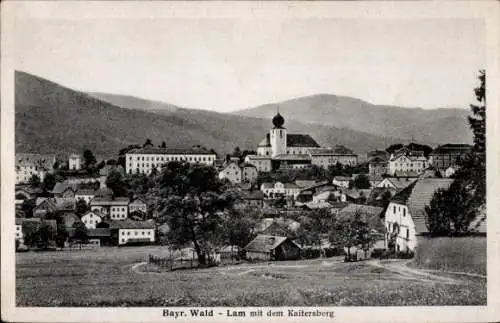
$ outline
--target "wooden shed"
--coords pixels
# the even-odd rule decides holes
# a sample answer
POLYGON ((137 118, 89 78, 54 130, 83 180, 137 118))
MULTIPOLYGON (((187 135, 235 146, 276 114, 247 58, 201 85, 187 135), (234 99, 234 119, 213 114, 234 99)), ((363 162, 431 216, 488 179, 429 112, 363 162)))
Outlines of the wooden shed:
POLYGON ((246 258, 249 260, 290 260, 299 259, 301 247, 287 237, 267 235, 259 235, 244 248, 246 252, 246 258))

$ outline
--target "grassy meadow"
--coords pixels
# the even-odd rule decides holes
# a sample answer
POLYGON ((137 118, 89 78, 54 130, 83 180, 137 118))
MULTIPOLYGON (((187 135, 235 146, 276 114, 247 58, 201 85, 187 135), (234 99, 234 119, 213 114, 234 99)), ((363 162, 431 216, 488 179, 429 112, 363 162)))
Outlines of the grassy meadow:
POLYGON ((442 237, 438 238, 423 238, 419 240, 418 249, 413 260, 410 265, 415 267, 448 271, 472 273, 486 275, 486 262, 487 258, 486 249, 486 237, 442 237))
POLYGON ((20 253, 16 255, 16 306, 312 306, 316 305, 327 306, 427 305, 486 305, 486 281, 471 277, 463 277, 452 283, 440 280, 436 281, 422 276, 402 273, 380 266, 373 266, 369 262, 343 263, 341 258, 334 258, 266 263, 246 263, 238 265, 168 272, 157 272, 145 263, 148 253, 161 252, 162 247, 132 247, 128 248, 105 248, 70 252, 20 253))

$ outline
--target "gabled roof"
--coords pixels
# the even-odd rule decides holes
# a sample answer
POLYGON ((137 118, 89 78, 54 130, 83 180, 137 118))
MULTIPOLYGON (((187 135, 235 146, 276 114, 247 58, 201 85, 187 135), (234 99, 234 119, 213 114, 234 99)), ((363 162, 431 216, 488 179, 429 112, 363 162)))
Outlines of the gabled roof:
POLYGON ((351 179, 350 177, 344 176, 336 176, 335 175, 334 180, 339 181, 350 181, 351 179))
POLYGON ((279 236, 263 235, 259 235, 246 246, 243 248, 248 252, 269 252, 273 250, 283 243, 287 240, 293 243, 299 248, 301 248, 291 240, 286 237, 279 236))
POLYGON ((244 192, 242 195, 242 199, 247 200, 263 200, 264 198, 264 194, 259 190, 254 190, 256 191, 248 192, 244 192))
POLYGON ((294 161, 311 161, 311 157, 309 155, 305 154, 282 154, 272 157, 273 160, 294 161))
POLYGON ((255 166, 249 163, 245 162, 241 163, 239 165, 240 168, 252 167, 250 168, 256 168, 255 166))
POLYGON ((439 189, 448 189, 454 179, 440 178, 423 178, 418 180, 394 196, 392 202, 405 205, 408 207, 410 214, 415 225, 415 229, 417 233, 423 233, 428 232, 426 224, 426 216, 425 207, 429 205, 435 192, 439 189))
POLYGON ((72 198, 54 198, 56 209, 61 211, 64 210, 71 210, 75 209, 75 200, 72 198))
POLYGON ((132 204, 147 204, 140 198, 135 198, 129 203, 132 204))
POLYGON ((320 146, 310 135, 306 134, 287 134, 287 147, 317 147, 319 148, 320 146))
POLYGON ((444 144, 446 145, 439 146, 433 151, 432 151, 430 155, 445 154, 450 154, 463 153, 469 151, 472 147, 471 145, 465 144, 444 144))
POLYGON ((139 148, 133 149, 126 154, 148 154, 163 155, 161 154, 168 155, 216 155, 208 150, 201 148, 183 148, 175 147, 169 148, 147 147, 139 148))
POLYGON ((239 166, 234 162, 230 162, 225 165, 224 166, 221 171, 224 171, 230 167, 233 166, 238 170, 240 170, 239 166))
POLYGON ((370 159, 369 159, 368 163, 372 164, 375 163, 382 163, 386 164, 387 162, 387 158, 382 158, 384 157, 380 156, 376 155, 378 156, 373 157, 370 159))
POLYGON ((91 238, 101 238, 110 237, 111 235, 110 229, 108 228, 97 228, 93 229, 89 229, 87 233, 88 237, 91 238))
POLYGON ((345 156, 356 156, 353 152, 353 151, 345 147, 338 147, 334 148, 309 148, 308 151, 311 155, 316 156, 340 156, 338 155, 345 156))
POLYGON ((101 206, 116 205, 128 205, 129 203, 129 198, 125 197, 117 197, 112 199, 108 198, 95 197, 90 203, 91 206, 96 206, 103 205, 101 206))
POLYGON ((334 207, 330 203, 325 201, 325 202, 314 203, 314 202, 305 203, 304 205, 308 208, 312 210, 315 209, 319 209, 330 208, 334 207))
POLYGON ((315 184, 316 182, 316 180, 296 180, 295 183, 298 186, 302 188, 308 187, 315 184))
POLYGON ((68 189, 73 190, 71 191, 75 192, 79 189, 78 188, 77 184, 64 183, 58 182, 54 187, 52 190, 52 193, 55 194, 60 194, 67 190, 68 189))
POLYGON ((89 189, 78 189, 75 193, 75 195, 89 196, 93 196, 95 194, 95 190, 89 189))
POLYGON ((416 178, 403 178, 391 177, 387 177, 383 180, 386 180, 390 182, 396 189, 402 189, 408 186, 418 179, 416 178))
POLYGON ((408 172, 399 171, 395 171, 394 173, 394 177, 410 177, 415 178, 419 177, 419 174, 415 172, 407 171, 408 172))
POLYGON ((261 155, 248 155, 244 158, 246 159, 251 160, 271 160, 271 156, 261 155))
POLYGON ((260 142, 258 145, 258 147, 271 147, 270 140, 270 134, 268 133, 260 142))
POLYGON ((114 229, 152 229, 156 228, 154 222, 150 221, 136 221, 126 218, 128 219, 116 221, 118 220, 113 220, 107 221, 111 230, 114 229))

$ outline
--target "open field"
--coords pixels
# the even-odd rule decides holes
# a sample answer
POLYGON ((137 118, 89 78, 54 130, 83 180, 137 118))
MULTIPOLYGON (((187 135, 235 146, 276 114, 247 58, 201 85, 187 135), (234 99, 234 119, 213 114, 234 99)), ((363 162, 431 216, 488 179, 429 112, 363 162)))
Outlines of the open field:
POLYGON ((32 253, 21 253, 16 255, 16 306, 287 306, 336 305, 340 306, 413 305, 486 305, 486 280, 476 277, 431 274, 404 266, 402 261, 343 263, 341 258, 333 258, 284 262, 244 264, 211 268, 160 273, 148 272, 145 262, 148 252, 156 252, 163 247, 133 247, 127 248, 103 248, 91 251, 32 253))
POLYGON ((486 275, 486 262, 487 258, 486 249, 486 237, 460 237, 446 238, 421 239, 419 241, 419 247, 416 253, 414 260, 410 265, 416 267, 441 270, 473 273, 486 275))

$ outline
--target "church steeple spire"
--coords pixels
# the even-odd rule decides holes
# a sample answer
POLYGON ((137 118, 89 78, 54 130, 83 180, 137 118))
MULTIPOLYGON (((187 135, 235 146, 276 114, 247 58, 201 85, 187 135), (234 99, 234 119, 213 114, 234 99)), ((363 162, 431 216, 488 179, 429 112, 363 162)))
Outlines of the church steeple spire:
POLYGON ((277 114, 273 117, 272 122, 275 128, 283 128, 283 126, 285 122, 284 118, 283 118, 279 112, 279 105, 277 105, 277 114))

